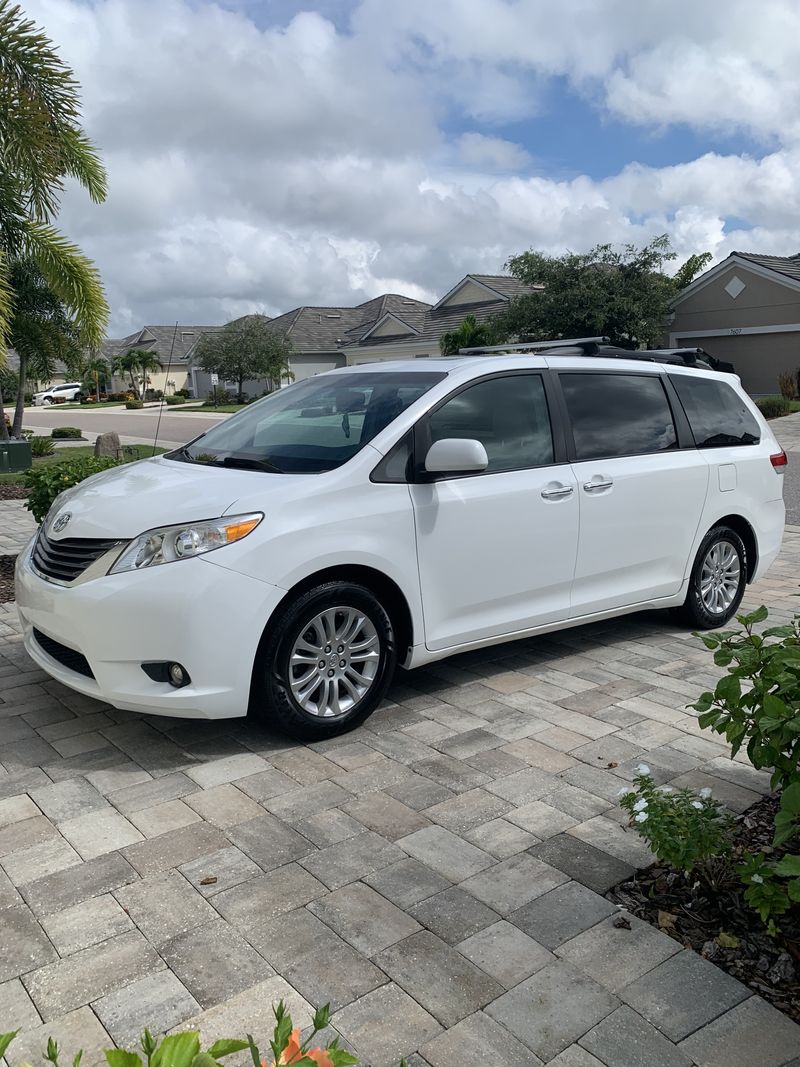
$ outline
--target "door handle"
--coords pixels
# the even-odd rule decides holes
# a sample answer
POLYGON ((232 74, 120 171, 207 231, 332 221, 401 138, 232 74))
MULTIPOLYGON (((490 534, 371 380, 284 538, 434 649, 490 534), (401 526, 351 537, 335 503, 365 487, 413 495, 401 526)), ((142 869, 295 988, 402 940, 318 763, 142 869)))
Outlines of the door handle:
POLYGON ((583 487, 586 492, 596 492, 611 488, 613 485, 613 480, 608 480, 606 481, 591 481, 584 483, 583 487))
POLYGON ((542 498, 547 499, 556 499, 568 497, 573 493, 573 486, 560 486, 542 490, 541 493, 542 498))

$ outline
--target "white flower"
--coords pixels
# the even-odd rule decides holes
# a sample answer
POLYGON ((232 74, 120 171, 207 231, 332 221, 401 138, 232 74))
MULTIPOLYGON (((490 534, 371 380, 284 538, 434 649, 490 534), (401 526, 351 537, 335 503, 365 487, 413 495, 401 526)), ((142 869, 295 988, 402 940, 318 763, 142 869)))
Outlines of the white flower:
POLYGON ((634 806, 633 811, 640 812, 647 809, 647 800, 644 798, 640 798, 634 806))
POLYGON ((638 823, 644 823, 648 818, 648 813, 645 811, 640 811, 635 817, 635 821, 638 823))
POLYGON ((637 774, 643 776, 651 776, 651 770, 649 766, 643 763, 640 763, 637 768, 637 774))
POLYGON ((626 796, 633 791, 627 788, 621 788, 618 793, 617 796, 621 798, 626 796))
POLYGON ((712 795, 712 791, 710 787, 705 787, 699 791, 699 796, 704 799, 708 799, 712 795))
POLYGON ((757 874, 753 874, 751 877, 751 882, 758 884, 763 884, 764 880, 763 877, 757 874))
POLYGON ((693 801, 691 806, 696 809, 701 810, 702 810, 703 806, 701 802, 697 801, 693 801))
POLYGON ((674 792, 674 791, 673 787, 668 786, 664 786, 661 791, 665 794, 670 794, 674 792))

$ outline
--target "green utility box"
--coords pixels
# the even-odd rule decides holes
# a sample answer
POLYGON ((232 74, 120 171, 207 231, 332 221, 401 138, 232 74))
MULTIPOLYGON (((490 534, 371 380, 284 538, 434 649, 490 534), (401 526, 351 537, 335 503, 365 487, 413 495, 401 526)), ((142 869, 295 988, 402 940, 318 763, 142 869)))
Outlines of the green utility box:
POLYGON ((30 443, 26 440, 12 440, 0 441, 0 474, 22 471, 32 467, 32 456, 30 443))

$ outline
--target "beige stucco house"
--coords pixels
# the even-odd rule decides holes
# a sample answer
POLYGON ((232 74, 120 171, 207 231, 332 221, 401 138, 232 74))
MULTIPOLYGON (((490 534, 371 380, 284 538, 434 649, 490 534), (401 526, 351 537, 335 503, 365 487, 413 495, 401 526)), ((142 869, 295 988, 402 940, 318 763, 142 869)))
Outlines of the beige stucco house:
POLYGON ((784 371, 795 373, 800 369, 800 254, 784 257, 734 252, 722 262, 705 272, 686 288, 673 303, 668 342, 670 346, 702 347, 718 359, 732 363, 745 388, 754 396, 778 393, 778 374, 784 371))

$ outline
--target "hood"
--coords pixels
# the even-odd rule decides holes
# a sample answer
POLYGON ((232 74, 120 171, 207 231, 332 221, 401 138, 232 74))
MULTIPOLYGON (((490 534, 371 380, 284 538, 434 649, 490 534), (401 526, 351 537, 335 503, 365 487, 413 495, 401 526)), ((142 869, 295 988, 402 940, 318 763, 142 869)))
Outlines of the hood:
POLYGON ((219 517, 230 511, 239 497, 246 496, 251 503, 275 490, 288 477, 264 472, 217 468, 156 457, 110 469, 94 476, 63 493, 52 507, 47 520, 48 535, 56 539, 72 537, 130 539, 151 528, 219 517), (53 521, 69 512, 69 523, 57 533, 51 532, 53 521))

